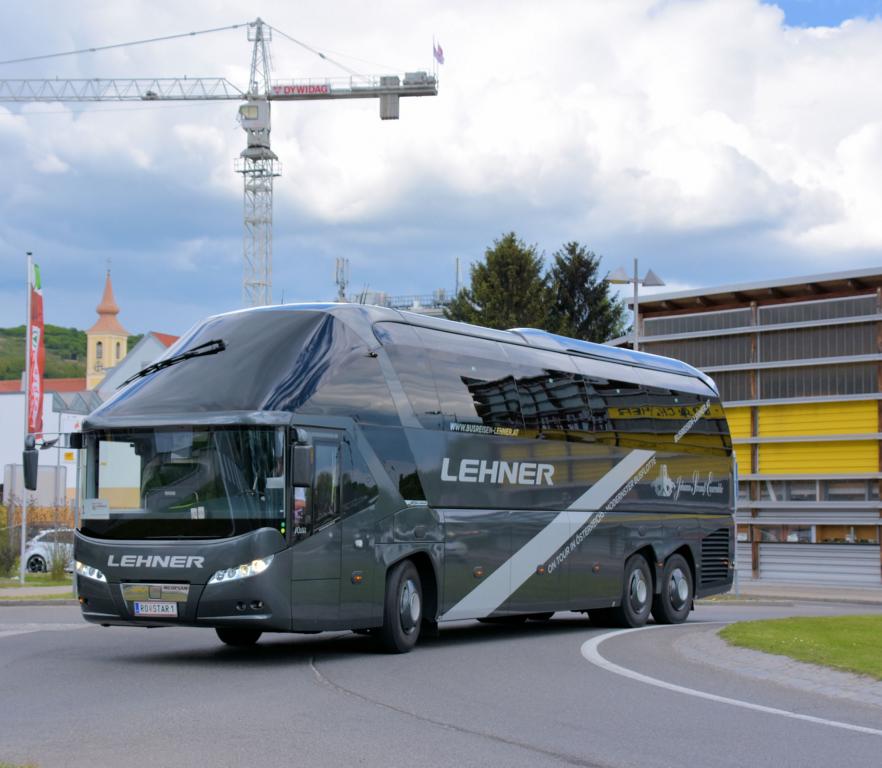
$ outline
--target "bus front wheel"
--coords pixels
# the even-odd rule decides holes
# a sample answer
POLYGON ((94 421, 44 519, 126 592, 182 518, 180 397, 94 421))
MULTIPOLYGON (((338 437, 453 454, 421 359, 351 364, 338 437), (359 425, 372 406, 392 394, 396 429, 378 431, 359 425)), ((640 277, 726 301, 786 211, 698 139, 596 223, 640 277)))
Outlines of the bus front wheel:
POLYGON ((652 606, 653 590, 652 578, 648 563, 640 554, 634 554, 625 562, 623 588, 620 605, 609 609, 609 616, 614 624, 618 626, 636 628, 644 625, 649 617, 652 606))
POLYGON ((664 624, 672 624, 681 623, 686 620, 691 608, 693 596, 693 581, 690 567, 682 555, 674 554, 665 563, 661 580, 661 592, 653 599, 652 614, 657 623, 664 624))
POLYGON ((420 578, 415 565, 407 559, 394 566, 387 574, 383 624, 378 634, 381 646, 388 653, 402 653, 410 651, 416 644, 419 637, 422 620, 422 595, 420 578))
POLYGON ((216 634, 221 641, 226 644, 235 647, 250 647, 257 643, 262 634, 262 630, 247 628, 216 628, 216 634))

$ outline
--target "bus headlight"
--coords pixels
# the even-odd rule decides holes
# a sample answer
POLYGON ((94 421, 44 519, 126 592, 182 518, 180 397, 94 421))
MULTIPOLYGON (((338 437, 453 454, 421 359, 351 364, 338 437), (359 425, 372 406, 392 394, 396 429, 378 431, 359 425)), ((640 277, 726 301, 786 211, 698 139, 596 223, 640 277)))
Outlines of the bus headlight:
POLYGON ((78 575, 101 582, 107 582, 105 575, 98 569, 80 562, 76 560, 75 565, 75 570, 78 575))
POLYGON ((264 572, 270 565, 273 559, 273 555, 270 555, 265 558, 257 559, 233 568, 224 569, 218 571, 208 580, 208 584, 219 583, 250 577, 264 572))

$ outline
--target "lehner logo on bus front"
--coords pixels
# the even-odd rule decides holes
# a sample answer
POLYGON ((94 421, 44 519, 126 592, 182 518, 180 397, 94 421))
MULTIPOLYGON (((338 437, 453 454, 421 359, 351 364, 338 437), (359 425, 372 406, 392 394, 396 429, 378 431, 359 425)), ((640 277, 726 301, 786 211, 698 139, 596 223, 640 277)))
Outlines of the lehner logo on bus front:
POLYGON ((204 557, 188 555, 123 555, 117 560, 115 555, 111 554, 108 558, 107 565, 111 567, 124 567, 181 568, 203 568, 204 557))
POLYGON ((461 459, 457 466, 456 461, 445 457, 442 461, 441 474, 442 481, 450 482, 534 485, 554 485, 553 478, 555 469, 552 464, 532 462, 522 462, 490 461, 474 459, 461 459))

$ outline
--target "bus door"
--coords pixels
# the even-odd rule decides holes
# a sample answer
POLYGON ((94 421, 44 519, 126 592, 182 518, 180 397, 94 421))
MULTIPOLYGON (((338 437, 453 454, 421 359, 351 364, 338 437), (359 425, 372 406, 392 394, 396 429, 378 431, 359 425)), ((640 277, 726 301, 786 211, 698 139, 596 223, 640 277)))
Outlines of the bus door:
POLYGON ((378 487, 375 480, 351 435, 347 433, 341 444, 342 483, 340 492, 342 553, 340 580, 340 618, 353 628, 373 626, 382 622, 385 587, 384 569, 380 566, 377 556, 377 549, 380 539, 377 519, 378 487))
POLYGON ((325 624, 338 618, 341 557, 340 492, 340 451, 341 433, 336 430, 306 430, 312 446, 312 485, 293 488, 289 528, 292 545, 292 612, 295 629, 309 629, 313 625, 325 624))

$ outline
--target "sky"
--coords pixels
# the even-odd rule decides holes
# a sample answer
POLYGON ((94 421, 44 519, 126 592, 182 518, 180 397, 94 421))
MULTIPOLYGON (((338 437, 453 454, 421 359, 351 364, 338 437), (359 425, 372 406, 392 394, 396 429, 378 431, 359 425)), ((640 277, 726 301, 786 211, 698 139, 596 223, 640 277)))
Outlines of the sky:
MULTIPOLYGON (((438 97, 402 99, 400 121, 379 121, 376 100, 273 103, 272 143, 283 169, 275 185, 273 299, 286 302, 333 299, 335 257, 349 258, 352 293, 367 289, 397 295, 454 289, 456 258, 468 269, 501 234, 512 230, 547 256, 574 239, 601 255, 604 272, 639 261, 666 280, 666 291, 882 265, 882 0, 548 0, 382 0, 264 1, 84 0, 76 5, 34 0, 0 4, 0 60, 20 58, 238 24, 260 16, 270 24, 362 74, 384 74, 432 68, 432 38, 445 49, 438 97)), ((86 329, 92 324, 109 264, 127 330, 181 333, 203 316, 240 307, 242 275, 242 181, 232 167, 245 142, 233 101, 216 103, 128 104, 0 104, 0 327, 24 322, 25 251, 33 251, 42 271, 47 322, 86 329)), ((165 42, 0 66, 0 78, 222 76, 245 88, 251 49, 242 28, 165 42)), ((276 34, 271 45, 274 80, 345 76, 345 72, 276 34)))

